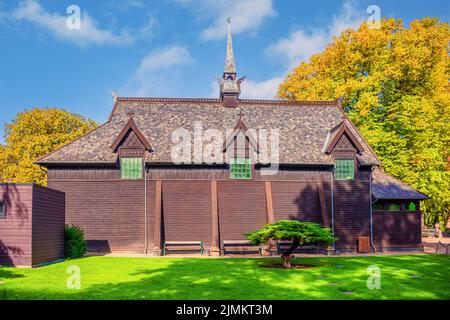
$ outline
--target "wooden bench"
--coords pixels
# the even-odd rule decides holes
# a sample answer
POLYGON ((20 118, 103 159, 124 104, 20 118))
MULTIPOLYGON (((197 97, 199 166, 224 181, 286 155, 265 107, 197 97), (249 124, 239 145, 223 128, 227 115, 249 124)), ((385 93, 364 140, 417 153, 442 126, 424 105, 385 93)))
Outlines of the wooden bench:
POLYGON ((262 254, 262 250, 261 246, 255 246, 251 244, 248 240, 223 240, 222 243, 222 251, 224 255, 228 252, 233 253, 249 253, 257 251, 261 256, 262 254), (228 250, 226 249, 229 248, 228 250))
POLYGON ((110 250, 109 242, 106 240, 86 240, 87 250, 87 254, 98 255, 107 254, 111 253, 111 248, 110 250))
MULTIPOLYGON (((318 247, 314 245, 310 245, 312 246, 300 246, 295 249, 293 253, 304 253, 305 250, 311 251, 308 253, 318 253, 318 247)), ((292 242, 290 241, 277 241, 277 248, 278 254, 281 254, 287 250, 292 244, 292 242)))
POLYGON ((433 238, 435 237, 435 229, 433 228, 424 228, 420 231, 422 232, 422 237, 426 237, 433 238))
POLYGON ((440 253, 440 247, 445 248, 446 254, 447 255, 449 255, 449 252, 450 244, 446 244, 441 242, 440 240, 437 244, 436 242, 436 253, 440 253))
POLYGON ((203 255, 204 250, 203 243, 202 241, 165 241, 163 245, 163 255, 167 254, 170 247, 170 250, 179 251, 197 251, 199 250, 201 255, 203 255), (177 249, 172 249, 175 248, 177 249))

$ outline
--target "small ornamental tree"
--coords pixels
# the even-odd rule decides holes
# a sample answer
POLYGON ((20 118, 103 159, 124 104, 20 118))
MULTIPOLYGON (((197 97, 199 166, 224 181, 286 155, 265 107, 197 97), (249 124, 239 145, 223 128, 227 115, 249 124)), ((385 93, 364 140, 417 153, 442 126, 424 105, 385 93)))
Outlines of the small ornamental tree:
POLYGON ((330 228, 322 228, 319 224, 308 222, 304 222, 293 220, 281 220, 272 224, 267 224, 259 230, 245 234, 245 235, 252 245, 266 244, 271 240, 292 241, 292 245, 284 252, 282 253, 283 265, 286 269, 291 267, 292 254, 297 247, 310 245, 329 244, 333 243, 337 240, 332 234, 330 228))

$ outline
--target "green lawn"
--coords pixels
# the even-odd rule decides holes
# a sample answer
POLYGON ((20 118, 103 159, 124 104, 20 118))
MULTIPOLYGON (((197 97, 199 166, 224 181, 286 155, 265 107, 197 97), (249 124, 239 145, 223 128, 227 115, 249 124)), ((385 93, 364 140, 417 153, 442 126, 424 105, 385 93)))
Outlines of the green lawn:
POLYGON ((271 269, 258 267, 270 260, 279 261, 279 259, 253 259, 249 258, 223 259, 157 258, 90 257, 68 261, 34 269, 0 268, 0 300, 5 299, 450 299, 450 257, 439 255, 423 255, 413 255, 366 257, 348 257, 302 258, 296 262, 314 265, 312 269, 271 269), (381 290, 369 290, 366 285, 368 276, 367 269, 371 265, 376 265, 381 268, 381 290), (78 265, 81 271, 81 290, 67 289, 66 282, 69 276, 66 269, 72 265, 78 265))

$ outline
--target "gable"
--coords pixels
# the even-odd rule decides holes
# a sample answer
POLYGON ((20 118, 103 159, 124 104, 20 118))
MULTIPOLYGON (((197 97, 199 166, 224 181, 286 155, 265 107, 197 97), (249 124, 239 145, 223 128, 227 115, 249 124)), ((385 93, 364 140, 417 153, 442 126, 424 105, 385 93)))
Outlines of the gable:
POLYGON ((150 150, 151 147, 147 140, 134 121, 131 116, 129 120, 117 137, 111 146, 111 149, 116 152, 119 147, 142 149, 150 150))
POLYGON ((259 147, 257 141, 245 124, 240 115, 240 117, 236 125, 233 130, 228 136, 224 142, 223 151, 225 153, 233 158, 251 158, 252 160, 256 160, 256 155, 258 152, 259 147))
POLYGON ((357 148, 353 142, 345 132, 340 138, 336 144, 334 148, 335 150, 340 149, 352 149, 357 150, 357 148))
POLYGON ((327 139, 328 145, 326 145, 325 151, 328 155, 336 150, 353 150, 357 153, 363 153, 364 149, 362 145, 356 136, 351 130, 345 119, 341 124, 331 130, 327 139))
POLYGON ((130 148, 134 148, 141 149, 145 148, 144 144, 142 142, 136 134, 131 128, 127 133, 122 140, 120 144, 120 147, 130 148))

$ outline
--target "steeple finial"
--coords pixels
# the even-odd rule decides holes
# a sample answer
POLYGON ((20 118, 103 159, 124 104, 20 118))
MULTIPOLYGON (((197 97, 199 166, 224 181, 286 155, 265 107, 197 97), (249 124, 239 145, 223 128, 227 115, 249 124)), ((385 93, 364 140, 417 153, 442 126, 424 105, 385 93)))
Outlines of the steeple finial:
POLYGON ((236 74, 236 70, 235 66, 233 48, 232 40, 231 25, 231 17, 227 17, 228 29, 227 45, 226 56, 224 74, 225 77, 225 74, 236 74))
POLYGON ((229 17, 227 18, 228 28, 228 34, 226 54, 224 74, 223 72, 223 78, 220 82, 220 96, 222 100, 225 107, 236 108, 238 105, 240 90, 240 84, 244 79, 237 80, 236 73, 233 50, 231 28, 231 18, 229 17))

